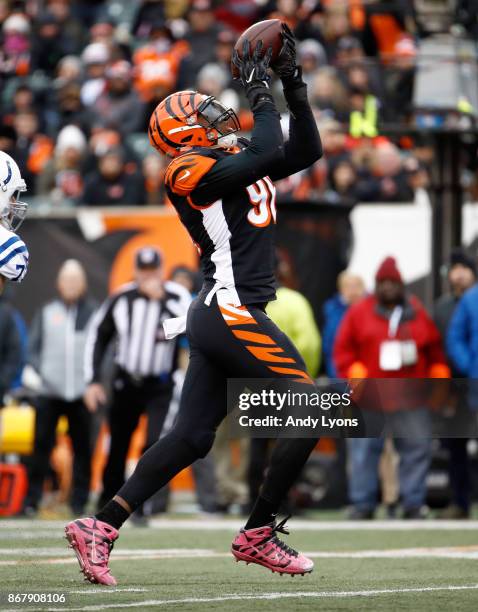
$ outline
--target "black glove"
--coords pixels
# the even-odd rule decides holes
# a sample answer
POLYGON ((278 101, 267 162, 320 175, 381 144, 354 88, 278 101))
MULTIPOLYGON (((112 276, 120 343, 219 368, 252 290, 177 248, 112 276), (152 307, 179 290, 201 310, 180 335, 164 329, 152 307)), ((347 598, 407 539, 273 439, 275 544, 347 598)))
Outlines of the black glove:
POLYGON ((274 63, 273 68, 277 75, 282 79, 293 77, 297 69, 296 58, 296 50, 295 37, 287 24, 282 23, 282 31, 281 35, 283 43, 281 50, 277 59, 274 63))
POLYGON ((279 55, 272 68, 281 79, 285 89, 294 89, 303 85, 301 66, 297 66, 296 59, 296 45, 294 35, 287 24, 282 23, 282 36, 283 44, 279 55))
POLYGON ((267 49, 266 53, 261 58, 261 53, 263 46, 261 39, 257 42, 253 53, 251 55, 250 42, 246 39, 243 45, 242 58, 234 49, 232 60, 233 64, 237 67, 239 74, 239 78, 244 88, 252 109, 260 101, 266 99, 272 100, 272 96, 269 92, 269 86, 271 78, 268 69, 272 53, 272 48, 267 49))

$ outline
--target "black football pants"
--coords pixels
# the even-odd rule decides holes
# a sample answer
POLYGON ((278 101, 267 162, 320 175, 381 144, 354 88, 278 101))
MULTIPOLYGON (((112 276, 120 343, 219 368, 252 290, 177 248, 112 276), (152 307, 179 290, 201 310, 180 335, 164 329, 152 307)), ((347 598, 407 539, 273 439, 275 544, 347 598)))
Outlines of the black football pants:
MULTIPOLYGON (((226 415, 226 392, 227 378, 289 378, 298 379, 312 385, 312 381, 307 374, 304 362, 292 343, 269 318, 261 306, 219 306, 215 297, 209 307, 198 297, 189 309, 187 332, 190 345, 190 359, 182 394, 177 420, 172 431, 152 446, 141 458, 133 475, 117 493, 134 510, 178 473, 197 459, 206 455, 212 446, 217 428, 226 415)), ((284 439, 278 439, 271 457, 269 469, 260 495, 278 507, 299 474, 316 443, 316 439, 284 439)))
POLYGON ((41 500, 44 480, 50 468, 50 456, 56 441, 56 427, 61 416, 65 415, 68 420, 68 433, 72 441, 73 453, 73 486, 70 504, 75 512, 82 513, 88 499, 90 482, 90 466, 92 452, 90 442, 91 417, 82 400, 67 401, 57 398, 42 397, 38 400, 36 408, 35 447, 28 471, 29 485, 27 497, 24 505, 37 508, 41 500))
POLYGON ((168 411, 172 395, 173 383, 161 383, 149 378, 138 384, 134 383, 125 372, 117 372, 113 384, 113 394, 108 419, 111 440, 108 458, 103 474, 103 489, 98 502, 98 508, 102 508, 112 497, 124 483, 125 471, 127 456, 132 436, 143 413, 147 415, 147 430, 144 450, 148 449, 159 439, 168 411))

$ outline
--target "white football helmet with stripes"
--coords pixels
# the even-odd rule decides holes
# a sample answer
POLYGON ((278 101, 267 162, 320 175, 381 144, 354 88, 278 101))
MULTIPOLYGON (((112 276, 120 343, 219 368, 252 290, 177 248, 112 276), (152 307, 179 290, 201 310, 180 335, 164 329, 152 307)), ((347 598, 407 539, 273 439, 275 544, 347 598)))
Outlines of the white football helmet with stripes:
POLYGON ((27 189, 25 181, 23 180, 18 166, 11 156, 0 150, 0 222, 6 229, 16 232, 25 218, 28 206, 29 205, 19 200, 19 195, 27 189))

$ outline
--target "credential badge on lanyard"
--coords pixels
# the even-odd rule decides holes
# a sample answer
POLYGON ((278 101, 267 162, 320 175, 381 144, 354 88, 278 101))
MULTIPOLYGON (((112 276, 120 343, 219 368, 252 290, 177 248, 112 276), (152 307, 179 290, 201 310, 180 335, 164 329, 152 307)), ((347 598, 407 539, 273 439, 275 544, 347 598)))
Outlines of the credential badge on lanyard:
POLYGON ((403 308, 400 306, 396 306, 390 316, 388 330, 388 340, 382 342, 380 346, 380 352, 379 361, 380 369, 384 371, 395 371, 400 370, 403 364, 402 357, 401 344, 399 340, 396 340, 398 329, 403 312, 403 308))

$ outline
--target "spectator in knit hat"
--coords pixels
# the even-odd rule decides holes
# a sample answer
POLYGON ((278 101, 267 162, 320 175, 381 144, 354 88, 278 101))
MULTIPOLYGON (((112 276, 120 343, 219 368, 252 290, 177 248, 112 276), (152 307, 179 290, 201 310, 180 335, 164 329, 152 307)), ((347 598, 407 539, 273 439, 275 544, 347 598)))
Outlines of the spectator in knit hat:
MULTIPOLYGON (((477 277, 476 261, 462 248, 457 248, 452 250, 448 267, 448 277, 449 291, 440 297, 435 304, 434 318, 443 338, 446 339, 453 314, 464 293, 476 283, 477 277)), ((452 495, 451 504, 439 514, 439 518, 448 519, 460 519, 469 517, 471 501, 470 496, 470 463, 467 448, 468 438, 449 438, 442 441, 449 453, 448 462, 448 472, 452 495)), ((452 399, 459 413, 463 414, 463 410, 467 408, 466 390, 458 389, 452 399)), ((446 350, 453 377, 459 378, 463 375, 460 370, 454 366, 449 350, 446 350)))
POLYGON ((212 95, 221 102, 227 108, 231 108, 237 112, 239 109, 239 95, 232 89, 227 88, 229 77, 229 72, 219 64, 211 63, 202 67, 197 76, 196 89, 206 95, 212 95))
MULTIPOLYGON (((391 427, 396 449, 400 457, 399 472, 400 492, 404 518, 423 518, 427 476, 431 457, 431 444, 427 411, 420 405, 409 405, 416 399, 414 394, 406 405, 403 398, 411 386, 404 379, 444 377, 449 375, 438 329, 418 299, 406 292, 402 276, 393 257, 387 257, 377 270, 375 292, 352 306, 346 313, 340 325, 334 348, 334 361, 340 378, 399 379, 392 390, 388 380, 376 385, 380 392, 379 411, 387 413, 387 423, 391 427)), ((384 442, 383 438, 349 439, 350 464, 349 495, 353 507, 350 517, 356 519, 372 519, 378 503, 378 465, 384 442)))
POLYGON ((2 29, 3 38, 0 50, 0 77, 21 76, 29 75, 31 55, 30 53, 31 47, 31 41, 30 37, 31 29, 30 23, 28 19, 24 14, 16 13, 11 15, 3 22, 2 29))
POLYGON ((54 87, 60 87, 69 82, 73 81, 80 80, 82 71, 82 63, 81 58, 75 55, 68 55, 61 58, 57 65, 54 83, 54 87))
POLYGON ((308 39, 299 43, 297 50, 299 61, 302 68, 302 75, 303 79, 308 85, 312 84, 315 73, 318 68, 327 64, 327 58, 324 47, 317 41, 312 39, 308 39))
POLYGON ((132 68, 129 62, 121 60, 108 67, 106 71, 106 91, 97 98, 94 107, 95 113, 105 126, 120 131, 123 136, 139 130, 143 122, 144 107, 132 85, 132 68))
MULTIPOLYGON (((447 332, 454 311, 463 294, 475 284, 477 280, 477 270, 474 258, 461 248, 456 248, 451 251, 450 259, 447 271, 447 278, 449 286, 449 291, 440 297, 435 304, 434 313, 435 322, 444 339, 446 336, 447 332)), ((459 372, 452 365, 452 371, 455 376, 459 376, 459 372)))
POLYGON ((110 58, 110 51, 107 45, 101 42, 96 42, 88 45, 82 52, 81 59, 85 68, 85 80, 82 86, 81 93, 82 102, 87 106, 92 105, 105 89, 106 85, 105 74, 106 68, 110 58))
POLYGON ((69 203, 73 204, 78 201, 83 191, 82 165, 87 149, 87 141, 82 131, 76 125, 67 125, 59 132, 54 152, 54 157, 48 162, 38 180, 37 187, 38 193, 49 197, 52 204, 63 205, 69 203))

